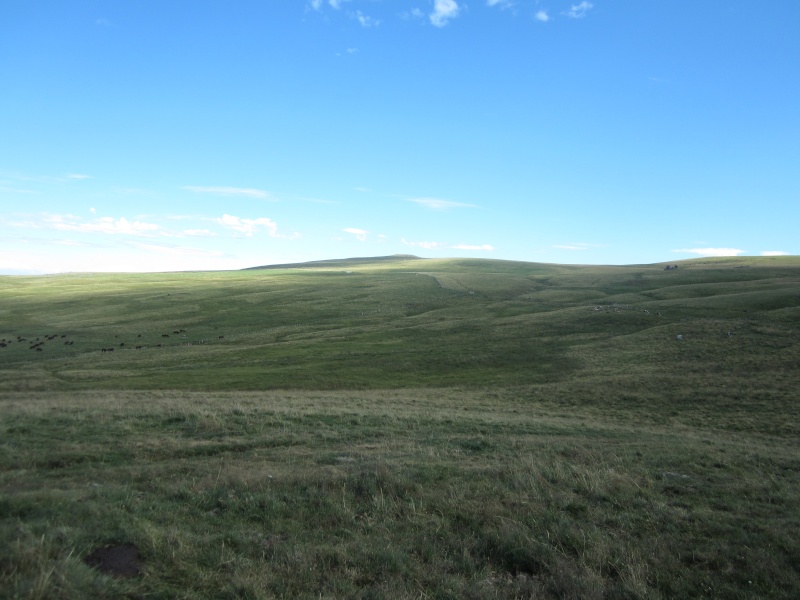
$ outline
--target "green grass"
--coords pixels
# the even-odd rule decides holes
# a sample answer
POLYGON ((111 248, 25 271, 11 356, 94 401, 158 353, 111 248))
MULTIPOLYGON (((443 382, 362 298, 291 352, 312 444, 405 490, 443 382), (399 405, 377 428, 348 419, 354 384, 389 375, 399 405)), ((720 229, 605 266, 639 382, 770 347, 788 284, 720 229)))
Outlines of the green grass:
POLYGON ((0 351, 0 598, 794 598, 800 594, 800 424, 796 419, 800 356, 800 262, 799 258, 690 260, 671 272, 658 265, 579 267, 491 261, 365 260, 241 272, 0 278, 0 338, 14 340, 0 351), (142 554, 142 576, 116 580, 85 565, 82 559, 101 545, 133 542, 142 554), (29 344, 50 335, 38 353, 29 344))
POLYGON ((633 267, 571 267, 497 261, 398 260, 393 262, 335 263, 337 267, 212 273, 4 278, 0 280, 0 337, 34 339, 56 334, 58 339, 45 341, 41 352, 31 351, 27 342, 0 348, 0 368, 6 390, 142 389, 241 390, 286 389, 380 389, 413 386, 453 386, 519 385, 557 381, 587 372, 587 354, 606 350, 606 342, 617 344, 629 335, 650 336, 649 357, 672 366, 675 335, 684 335, 692 352, 706 352, 712 346, 739 344, 738 355, 758 360, 763 344, 794 344, 787 331, 798 320, 798 268, 796 260, 735 259, 711 263, 689 262, 677 271, 664 271, 660 265, 633 267), (722 338, 729 330, 737 334, 733 341, 722 338))

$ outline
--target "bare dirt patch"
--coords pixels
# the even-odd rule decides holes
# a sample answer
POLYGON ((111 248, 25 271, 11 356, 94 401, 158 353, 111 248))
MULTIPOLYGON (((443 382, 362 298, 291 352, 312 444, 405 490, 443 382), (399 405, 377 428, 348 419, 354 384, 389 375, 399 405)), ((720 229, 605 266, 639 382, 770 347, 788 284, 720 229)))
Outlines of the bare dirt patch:
POLYGON ((117 577, 134 577, 140 575, 139 553, 138 548, 132 544, 124 544, 120 545, 109 545, 97 549, 85 558, 84 562, 88 565, 96 568, 104 573, 117 577))

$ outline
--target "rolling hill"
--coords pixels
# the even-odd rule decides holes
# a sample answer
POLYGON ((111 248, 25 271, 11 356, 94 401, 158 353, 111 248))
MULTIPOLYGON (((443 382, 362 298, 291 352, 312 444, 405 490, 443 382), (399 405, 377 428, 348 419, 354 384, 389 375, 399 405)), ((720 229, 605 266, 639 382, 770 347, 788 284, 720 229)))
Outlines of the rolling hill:
POLYGON ((662 264, 619 267, 582 267, 481 260, 430 260, 410 256, 326 261, 239 272, 132 275, 70 275, 34 278, 8 277, 0 280, 2 307, 0 362, 3 389, 166 389, 217 390, 401 388, 412 386, 515 386, 612 378, 634 381, 640 390, 668 377, 674 384, 705 369, 748 383, 774 369, 788 374, 796 363, 800 265, 797 258, 686 260, 673 270, 662 264))

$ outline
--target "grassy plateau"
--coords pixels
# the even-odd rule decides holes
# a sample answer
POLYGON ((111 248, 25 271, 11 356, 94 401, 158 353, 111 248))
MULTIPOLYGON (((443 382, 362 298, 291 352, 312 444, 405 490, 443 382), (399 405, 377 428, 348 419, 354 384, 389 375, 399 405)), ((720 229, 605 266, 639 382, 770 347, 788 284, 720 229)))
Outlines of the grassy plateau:
POLYGON ((400 257, 331 261, 231 272, 0 277, 0 598, 497 598, 652 599, 683 598, 799 598, 800 589, 800 257, 703 259, 667 264, 599 267, 478 260, 437 260, 400 257), (92 558, 113 548, 128 548, 130 572, 113 571, 92 558))

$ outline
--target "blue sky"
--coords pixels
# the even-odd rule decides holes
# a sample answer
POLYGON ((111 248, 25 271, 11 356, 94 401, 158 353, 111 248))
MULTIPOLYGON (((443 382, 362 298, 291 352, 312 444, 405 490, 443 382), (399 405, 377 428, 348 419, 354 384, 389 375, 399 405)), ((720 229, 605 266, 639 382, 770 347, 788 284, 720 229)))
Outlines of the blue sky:
POLYGON ((43 1, 5 0, 0 15, 0 273, 230 269, 284 262, 404 253, 427 257, 475 257, 561 263, 606 264, 648 263, 714 255, 800 254, 800 2, 652 0, 300 0, 43 1))

